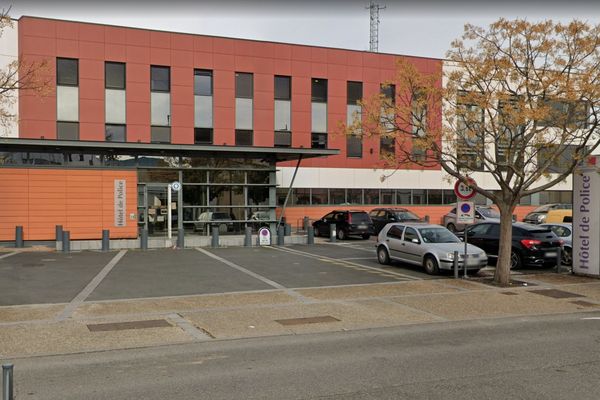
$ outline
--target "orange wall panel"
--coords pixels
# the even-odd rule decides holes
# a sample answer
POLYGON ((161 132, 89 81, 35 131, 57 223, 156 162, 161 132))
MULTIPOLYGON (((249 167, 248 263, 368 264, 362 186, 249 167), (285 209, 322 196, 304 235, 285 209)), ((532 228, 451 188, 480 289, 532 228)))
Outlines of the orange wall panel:
POLYGON ((15 226, 23 226, 25 240, 54 240, 55 225, 63 225, 63 229, 71 231, 71 239, 101 239, 102 229, 110 229, 111 238, 137 238, 137 171, 95 170, 25 169, 14 168, 0 168, 0 181, 2 196, 0 196, 0 241, 14 241, 15 226), (114 179, 126 180, 125 227, 114 227, 114 179))

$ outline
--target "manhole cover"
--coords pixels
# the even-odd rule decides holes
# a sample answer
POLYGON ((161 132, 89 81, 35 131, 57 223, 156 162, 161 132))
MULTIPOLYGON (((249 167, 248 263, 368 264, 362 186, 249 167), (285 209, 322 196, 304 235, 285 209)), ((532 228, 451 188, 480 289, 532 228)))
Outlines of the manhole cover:
POLYGON ((578 294, 559 290, 555 289, 542 289, 538 290, 533 290, 529 292, 533 293, 553 298, 566 298, 581 297, 585 297, 585 296, 578 294))
POLYGON ((158 320, 151 320, 133 321, 113 323, 91 324, 86 325, 91 332, 111 331, 115 331, 137 329, 155 328, 162 327, 173 327, 170 323, 163 319, 158 320))
POLYGON ((571 303, 577 305, 587 307, 600 307, 600 305, 598 304, 593 303, 581 300, 577 300, 575 301, 571 301, 571 303))
POLYGON ((314 316, 316 317, 297 318, 291 319, 286 319, 276 320, 274 321, 284 326, 293 325, 311 324, 316 323, 340 322, 340 320, 331 316, 314 316))

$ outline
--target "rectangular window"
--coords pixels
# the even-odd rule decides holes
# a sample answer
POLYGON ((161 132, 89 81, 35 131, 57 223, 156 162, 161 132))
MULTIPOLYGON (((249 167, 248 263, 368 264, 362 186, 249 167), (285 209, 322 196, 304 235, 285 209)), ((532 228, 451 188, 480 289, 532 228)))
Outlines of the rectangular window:
POLYGON ((357 105, 362 98, 362 82, 357 82, 347 81, 347 105, 357 105))
POLYGON ((208 70, 194 70, 194 95, 201 96, 213 96, 213 75, 212 71, 208 70))
POLYGON ((398 189, 396 193, 397 198, 396 199, 396 204, 410 205, 412 202, 411 190, 409 189, 398 189))
POLYGON ((195 128, 194 131, 195 144, 212 144, 213 140, 212 135, 213 137, 213 130, 209 128, 195 128))
POLYGON ((158 92, 170 92, 170 68, 161 66, 151 66, 151 91, 158 92))
POLYGON ((235 98, 253 98, 253 75, 250 73, 245 73, 235 72, 235 98))
POLYGON ((311 124, 313 132, 318 132, 327 133, 327 103, 323 103, 313 102, 311 109, 311 124))
POLYGON ((124 63, 110 62, 105 62, 105 89, 125 89, 126 81, 126 69, 124 63))
POLYGON ((327 134, 325 133, 314 133, 314 131, 311 135, 311 146, 312 148, 325 149, 327 148, 327 134))
POLYGON ((235 142, 236 146, 252 146, 253 144, 253 131, 251 130, 244 130, 236 129, 235 132, 235 142))
POLYGON ((327 80, 325 79, 313 78, 312 81, 311 96, 312 102, 327 102, 327 80))
POLYGON ((57 140, 79 140, 79 122, 57 122, 57 140))
POLYGON ((442 190, 438 190, 430 189, 428 191, 428 204, 433 205, 439 205, 443 204, 443 199, 442 190))
POLYGON ((555 99, 549 99, 547 98, 540 101, 539 107, 543 112, 544 117, 538 121, 538 125, 545 127, 561 127, 565 126, 571 129, 579 128, 580 129, 586 127, 589 114, 589 108, 588 104, 582 101, 571 101, 555 99))
POLYGON ((56 90, 57 110, 57 121, 67 121, 76 122, 79 118, 79 107, 78 87, 74 86, 57 86, 56 90))
MULTIPOLYGON (((347 84, 347 125, 350 126, 357 121, 362 121, 362 111, 361 106, 357 104, 362 98, 362 82, 353 82, 349 81, 347 84)), ((358 158, 362 157, 362 137, 359 131, 354 134, 346 137, 347 143, 347 157, 353 157, 358 158)))
POLYGON ((126 142, 126 125, 105 124, 105 140, 113 142, 126 142))
POLYGON ((330 204, 337 205, 346 203, 345 190, 346 189, 329 189, 330 204))
POLYGON ((379 190, 377 189, 366 189, 364 190, 365 204, 379 204, 379 190))
POLYGON ((362 191, 362 189, 348 189, 347 192, 347 199, 348 203, 353 204, 363 204, 362 191))
POLYGON ((171 136, 170 127, 155 126, 151 126, 151 142, 154 143, 170 143, 171 139, 171 136))
POLYGON ((126 124, 126 90, 110 89, 105 89, 105 122, 109 124, 126 124))
POLYGON ((395 105, 395 99, 396 95, 395 86, 394 84, 382 84, 380 87, 380 94, 384 96, 384 101, 388 102, 389 105, 395 105))
MULTIPOLYGON (((394 84, 380 84, 380 93, 383 97, 384 106, 382 105, 381 123, 386 129, 386 130, 391 132, 394 130, 394 126, 393 122, 395 113, 388 108, 395 106, 395 101, 396 93, 394 84)), ((380 158, 389 159, 395 155, 395 138, 389 135, 384 136, 380 135, 380 158)))
POLYGON ((280 131, 276 131, 275 133, 274 140, 274 145, 277 147, 290 147, 291 145, 291 132, 280 131))
POLYGON ((275 100, 291 100, 291 77, 287 76, 275 76, 274 86, 275 94, 275 100))
POLYGON ((381 137, 380 140, 380 155, 383 157, 390 157, 395 155, 395 138, 393 137, 381 137))
POLYGON ((563 146, 563 152, 557 155, 557 145, 551 145, 551 144, 538 150, 537 157, 538 168, 541 168, 550 158, 551 160, 545 172, 552 173, 562 173, 569 169, 574 159, 577 146, 575 145, 571 145, 563 146))
POLYGON ((427 192, 423 189, 413 189, 412 192, 412 204, 427 204, 426 193, 427 192))
POLYGON ((57 85, 66 86, 78 86, 78 60, 76 59, 57 58, 57 85))
POLYGON ((347 157, 359 158, 362 157, 362 140, 360 136, 356 135, 346 135, 347 145, 347 157))
POLYGON ((477 171, 484 170, 484 165, 483 160, 480 155, 484 152, 484 143, 481 130, 484 122, 484 110, 475 104, 473 104, 469 101, 469 97, 477 95, 467 92, 462 92, 458 94, 457 105, 457 164, 458 168, 466 168, 477 171))
POLYGON ((314 205, 321 205, 328 204, 328 190, 326 189, 319 189, 315 188, 311 190, 311 204, 314 205))
POLYGON ((392 189, 381 189, 381 204, 386 204, 390 205, 395 204, 395 191, 392 189))

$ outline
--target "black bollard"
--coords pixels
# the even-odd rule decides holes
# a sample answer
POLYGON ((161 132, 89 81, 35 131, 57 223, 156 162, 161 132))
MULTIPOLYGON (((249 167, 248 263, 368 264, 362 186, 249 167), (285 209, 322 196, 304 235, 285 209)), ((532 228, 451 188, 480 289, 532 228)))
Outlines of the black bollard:
POLYGON ((16 226, 15 229, 15 247, 18 248, 23 248, 24 246, 23 233, 23 227, 21 226, 16 226))
POLYGON ((285 224, 284 227, 284 236, 291 236, 291 233, 292 229, 291 224, 285 224))
POLYGON ((110 247, 110 234, 109 230, 102 230, 102 251, 109 251, 110 247))
POLYGON ((314 244, 314 228, 311 226, 309 226, 307 230, 307 244, 311 245, 314 244))
POLYGON ((62 240, 63 225, 55 225, 55 239, 57 242, 61 242, 62 240))
POLYGON ((70 231, 67 231, 63 230, 62 245, 62 251, 67 253, 70 252, 70 231))
POLYGON ((284 237, 285 231, 284 226, 280 225, 277 229, 277 245, 279 246, 283 246, 284 244, 284 237))
POLYGON ((140 248, 143 250, 147 250, 148 248, 148 230, 146 229, 141 229, 140 234, 140 248))
POLYGON ((247 247, 251 247, 252 245, 252 228, 250 227, 246 227, 245 229, 244 246, 247 247))
POLYGON ((215 226, 213 227, 212 228, 212 232, 211 245, 214 249, 215 248, 219 247, 219 228, 215 226))
POLYGON ((181 249, 183 249, 185 246, 184 229, 178 229, 177 242, 177 247, 181 249))

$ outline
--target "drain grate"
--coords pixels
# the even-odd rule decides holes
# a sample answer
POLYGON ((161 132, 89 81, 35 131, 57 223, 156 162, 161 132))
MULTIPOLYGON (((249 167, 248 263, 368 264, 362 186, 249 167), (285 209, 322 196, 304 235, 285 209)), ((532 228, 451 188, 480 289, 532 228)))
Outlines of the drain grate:
POLYGON ((163 319, 157 320, 151 320, 133 321, 113 323, 91 324, 86 325, 91 332, 114 331, 126 330, 143 329, 149 328, 168 327, 173 327, 170 323, 163 319))
POLYGON ((328 315, 326 316, 320 316, 300 318, 286 319, 276 320, 274 321, 284 326, 295 325, 312 324, 316 323, 320 323, 339 322, 340 320, 334 317, 328 315))
POLYGON ((518 295, 518 293, 514 292, 507 291, 505 292, 501 292, 501 294, 508 295, 518 295))
POLYGON ((553 298, 558 298, 556 299, 563 298, 585 297, 585 296, 578 294, 564 291, 555 289, 543 289, 539 290, 533 290, 529 292, 533 293, 553 298))
POLYGON ((577 300, 575 301, 571 301, 571 303, 577 305, 587 307, 600 307, 600 305, 598 304, 593 303, 581 300, 577 300))

